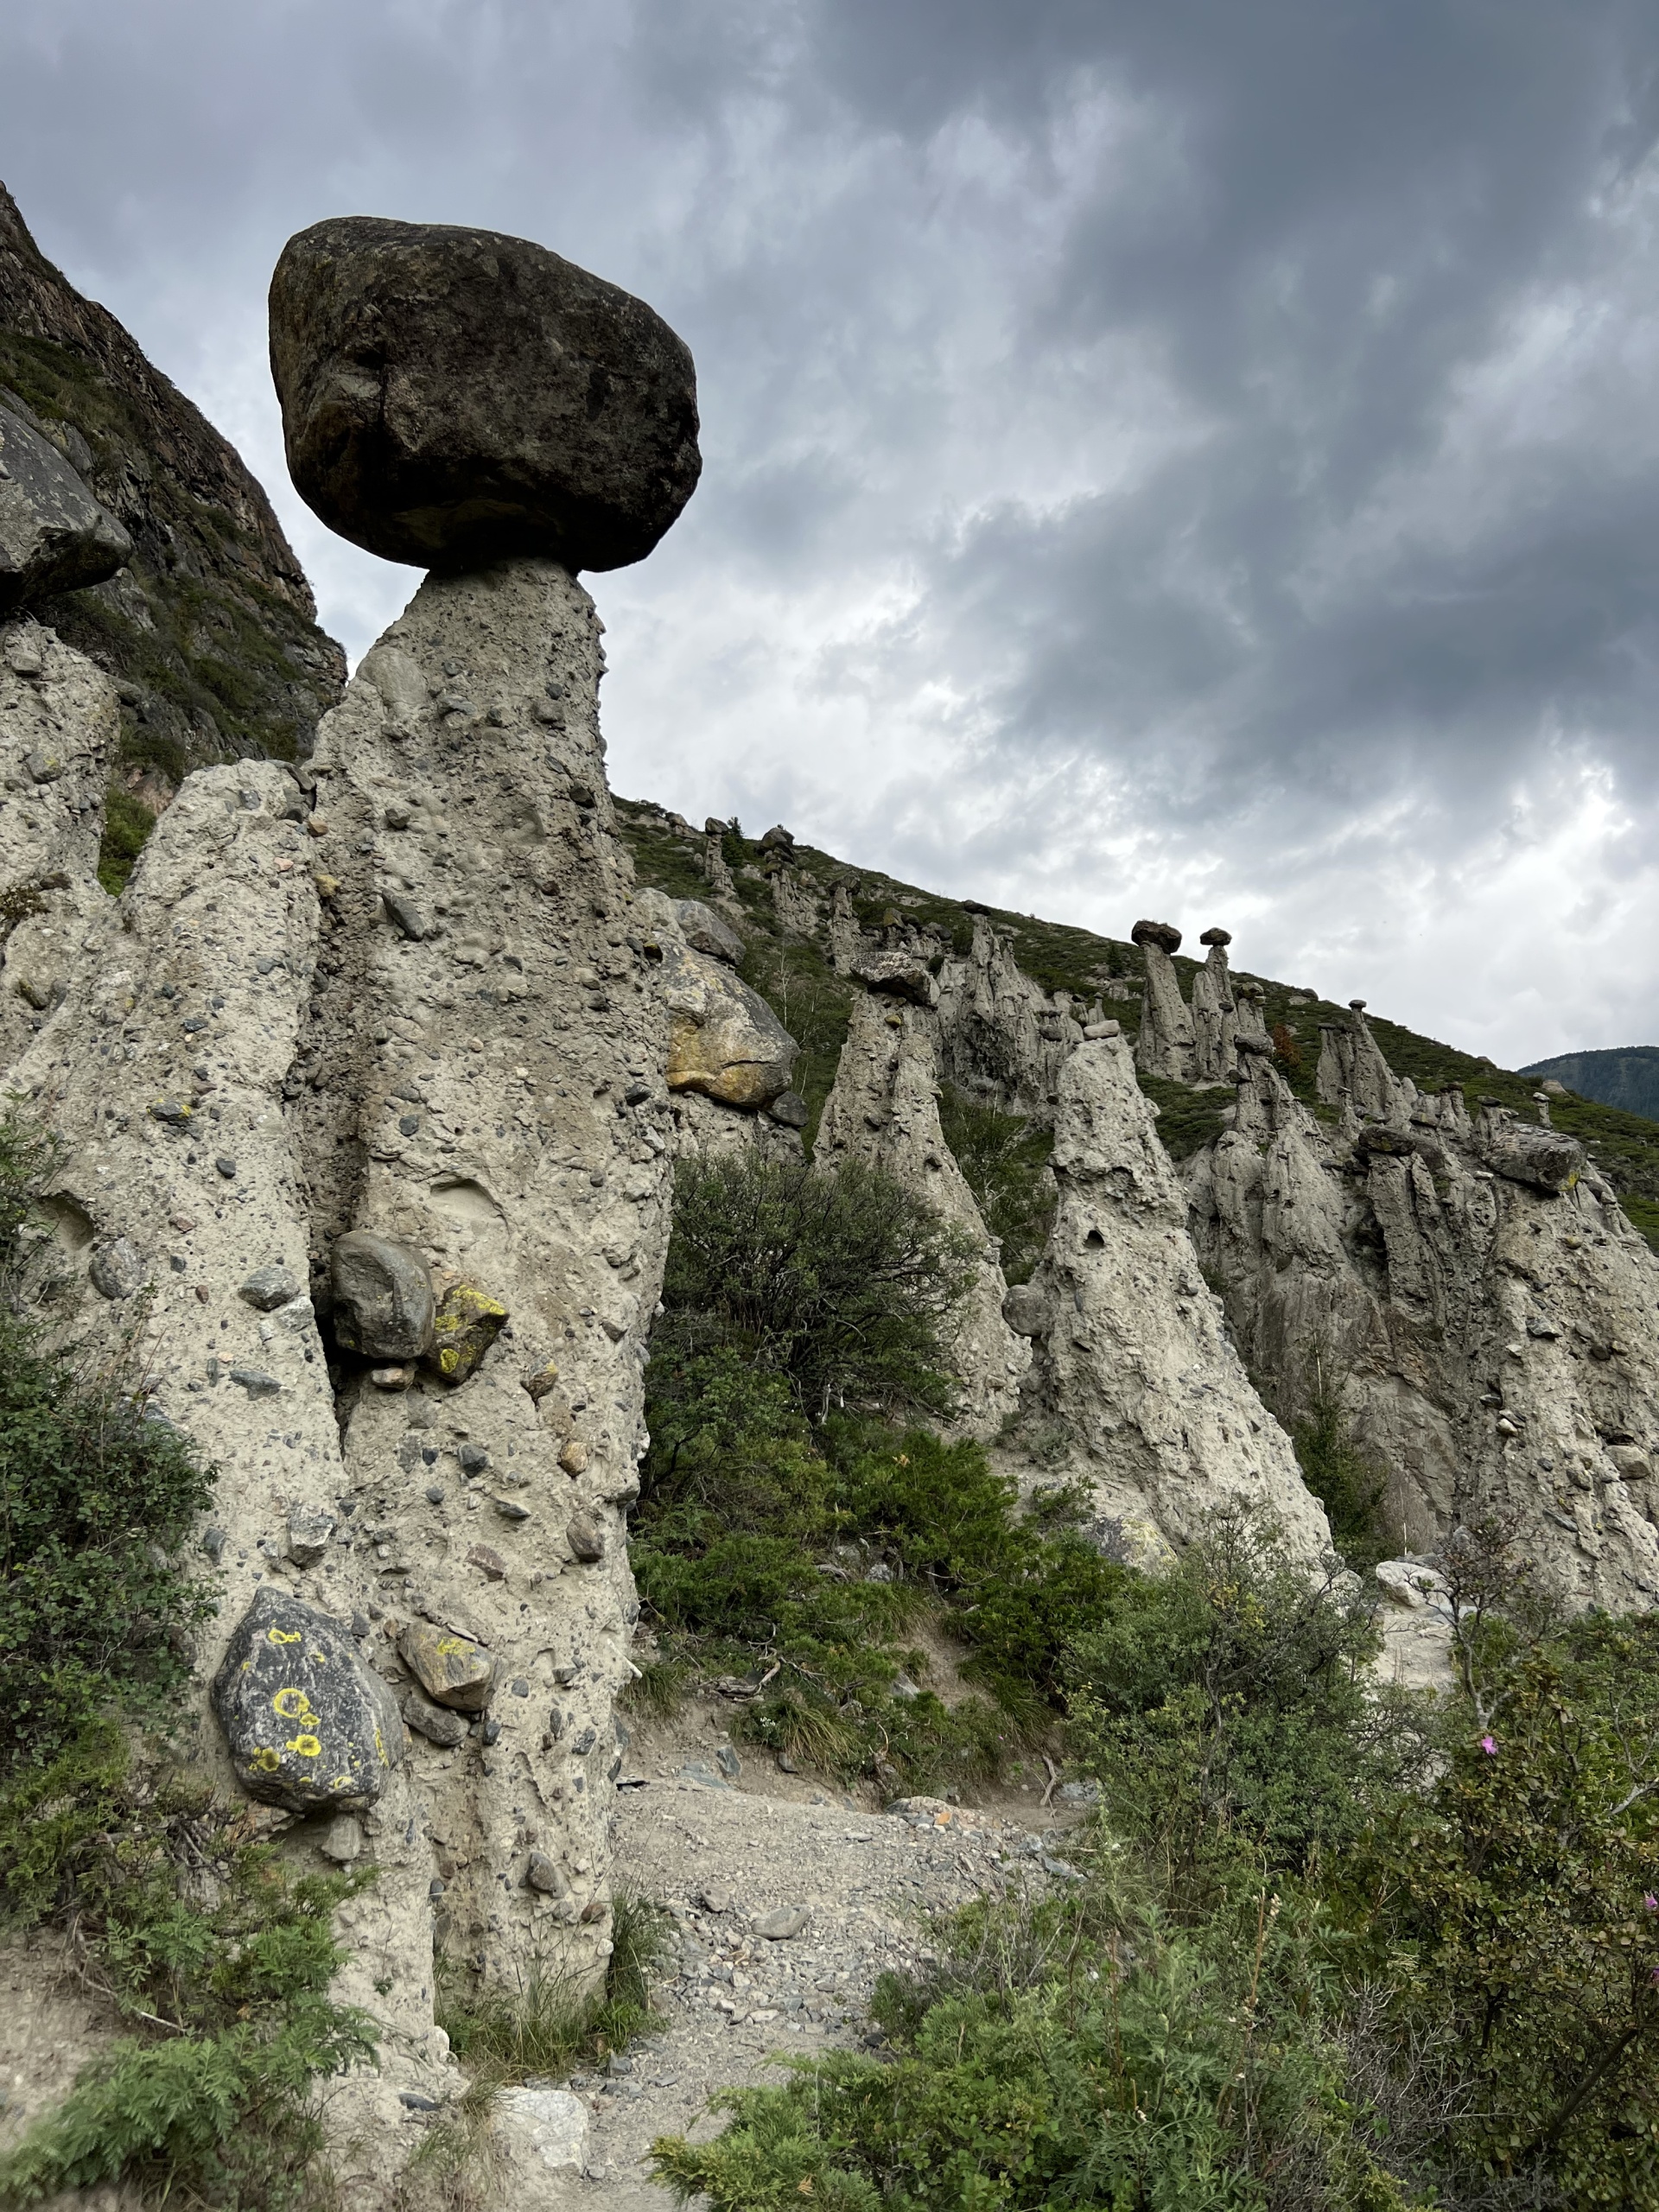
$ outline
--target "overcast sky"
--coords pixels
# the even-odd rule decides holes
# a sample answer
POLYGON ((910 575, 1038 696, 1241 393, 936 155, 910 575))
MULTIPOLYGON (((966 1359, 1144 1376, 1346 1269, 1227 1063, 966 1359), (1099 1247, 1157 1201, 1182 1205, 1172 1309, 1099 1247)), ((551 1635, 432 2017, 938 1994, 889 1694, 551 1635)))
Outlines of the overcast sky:
POLYGON ((11 0, 0 16, 0 168, 45 250, 114 312, 241 448, 268 487, 315 583, 323 622, 359 655, 417 580, 329 537, 288 486, 264 358, 264 289, 285 237, 322 216, 353 212, 487 226, 533 238, 645 296, 691 344, 699 369, 705 473, 686 516, 645 565, 588 580, 609 629, 605 717, 618 791, 797 835, 918 882, 1122 934, 1138 915, 1232 928, 1242 963, 1382 1011, 1510 1064, 1563 1048, 1659 1040, 1659 7, 1608 0, 11 0))

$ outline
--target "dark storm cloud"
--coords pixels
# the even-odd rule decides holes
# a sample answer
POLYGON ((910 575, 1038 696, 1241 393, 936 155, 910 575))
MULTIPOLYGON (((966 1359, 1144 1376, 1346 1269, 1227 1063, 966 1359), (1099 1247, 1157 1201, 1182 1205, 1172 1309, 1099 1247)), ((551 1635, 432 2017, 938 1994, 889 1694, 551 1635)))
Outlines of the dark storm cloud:
MULTIPOLYGON (((1 165, 48 247, 124 315, 275 477, 279 467, 257 333, 264 274, 288 232, 354 207, 524 231, 645 293, 691 340, 700 365, 709 468, 688 516, 647 567, 602 584, 614 650, 609 721, 624 783, 689 807, 761 812, 893 867, 1119 927, 1151 899, 1230 899, 1254 914, 1260 957, 1381 959, 1363 986, 1427 988, 1405 947, 1460 913, 1540 975, 1567 939, 1599 964, 1564 1043, 1616 1042, 1651 1026, 1655 677, 1659 654, 1659 318, 1652 282, 1659 204, 1659 14, 1615 0, 293 0, 259 8, 27 0, 0 22, 1 165)), ((359 650, 409 583, 327 543, 276 485, 331 612, 359 650)), ((1471 949, 1471 992, 1515 988, 1471 949)), ((1441 1027, 1476 1020, 1444 986, 1441 1027)))

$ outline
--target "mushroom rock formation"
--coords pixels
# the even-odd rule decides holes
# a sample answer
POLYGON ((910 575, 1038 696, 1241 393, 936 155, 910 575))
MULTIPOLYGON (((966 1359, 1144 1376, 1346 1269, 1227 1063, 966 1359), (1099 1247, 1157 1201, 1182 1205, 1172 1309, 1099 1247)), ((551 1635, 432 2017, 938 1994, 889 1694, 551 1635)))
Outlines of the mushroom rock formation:
POLYGON ((1488 1107, 1472 1126, 1459 1093, 1419 1100, 1410 1118, 1329 1129, 1294 1097, 1270 1061, 1255 1055, 1243 1064, 1236 1122, 1189 1165, 1191 1231, 1253 1370, 1276 1376, 1287 1408, 1305 1399, 1316 1359, 1340 1392, 1357 1439, 1387 1480, 1383 1525, 1405 1553, 1423 1554, 1459 1517, 1492 1509, 1516 1520, 1526 1550, 1567 1604, 1644 1608, 1659 1602, 1659 1262, 1567 1139, 1488 1107))
POLYGON ((814 1158, 829 1163, 852 1158, 884 1169, 970 1237, 977 1249, 975 1278, 951 1339, 951 1364, 963 1386, 962 1432, 984 1440, 995 1436, 1016 1402, 1020 1377, 1030 1363, 1029 1347, 1002 1317, 1007 1288, 999 1262, 999 1244, 989 1234, 968 1183, 944 1140, 939 1119, 937 1055, 926 1014, 874 986, 855 1001, 833 1087, 821 1119, 814 1158))
POLYGON ((300 493, 331 529, 387 559, 449 569, 474 568, 510 556, 545 556, 575 571, 611 569, 644 559, 673 523, 695 489, 700 469, 694 367, 686 346, 645 303, 531 242, 480 230, 351 217, 320 222, 288 242, 270 286, 271 367, 282 407, 288 463, 300 493))
POLYGON ((1142 1072, 1166 1080, 1186 1082, 1194 1078, 1195 1042, 1192 1017, 1180 994, 1179 982, 1171 957, 1181 944, 1181 932, 1171 925, 1142 919, 1133 925, 1131 940, 1141 949, 1145 963, 1146 986, 1141 1023, 1135 1049, 1135 1065, 1142 1072))
POLYGON ((734 884, 724 856, 723 840, 729 825, 711 816, 706 820, 701 863, 712 893, 715 897, 729 900, 735 896, 734 884))
POLYGON ((1154 1560, 1194 1533, 1206 1510, 1229 1501, 1247 1501, 1276 1520, 1295 1553, 1313 1563, 1331 1547, 1325 1516, 1305 1487, 1288 1439, 1253 1389, 1187 1232, 1185 1196, 1156 1132, 1154 1109, 1139 1089, 1127 1041, 1116 1038, 1084 1042, 1062 1070, 1052 1164, 1060 1197, 1049 1242, 1028 1294, 1029 1303, 1057 1319, 1042 1332, 1023 1400, 1068 1431, 1074 1446, 1068 1473, 1090 1484, 1103 1522, 1117 1524, 1132 1554, 1154 1560))
POLYGON ((1205 963, 1194 977, 1190 1012, 1194 1036, 1192 1079, 1203 1085, 1232 1081, 1236 1061, 1235 1043, 1237 1032, 1237 1017, 1225 948, 1231 941, 1230 931, 1213 927, 1203 932, 1200 941, 1208 950, 1205 963))

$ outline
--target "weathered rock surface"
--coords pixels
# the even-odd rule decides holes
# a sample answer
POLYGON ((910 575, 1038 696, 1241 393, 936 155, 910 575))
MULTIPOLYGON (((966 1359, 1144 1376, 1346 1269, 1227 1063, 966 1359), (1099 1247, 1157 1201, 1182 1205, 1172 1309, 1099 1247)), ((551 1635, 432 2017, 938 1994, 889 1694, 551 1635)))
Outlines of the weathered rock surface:
POLYGON ((1058 1099, 1060 1070, 1084 1035, 1081 1023, 1020 970, 1007 940, 982 915, 975 915, 969 953, 944 962, 939 973, 938 1027, 940 1069, 945 1077, 975 1096, 992 1098, 1007 1111, 1028 1116, 1043 1127, 1052 1126, 1058 1099))
POLYGON ((1260 1507, 1277 1521, 1294 1550, 1312 1560, 1330 1547, 1325 1514, 1304 1486, 1288 1439, 1252 1389, 1187 1233, 1185 1193, 1157 1137, 1153 1109, 1138 1088, 1128 1046, 1122 1039, 1084 1042, 1063 1068, 1052 1166, 1061 1195, 1048 1247, 1031 1287, 1048 1314, 1021 1406, 1028 1421, 1038 1413, 1061 1425, 1071 1446, 1067 1470, 1091 1484, 1103 1523, 1116 1523, 1131 1554, 1144 1556, 1191 1535, 1207 1510, 1238 1499, 1260 1507))
POLYGON ((357 1229, 336 1239, 330 1254, 333 1330, 340 1346, 371 1360, 399 1361, 419 1357, 433 1349, 435 1300, 430 1270, 422 1253, 404 1241, 357 1229))
POLYGON ((744 940, 720 914, 702 902, 687 899, 675 902, 674 912, 687 945, 693 950, 734 966, 741 961, 745 950, 744 940))
POLYGON ((1146 1073, 1166 1080, 1187 1082, 1196 1078, 1196 1052, 1193 1014, 1181 997, 1179 978, 1171 957, 1181 943, 1181 932, 1170 925, 1141 919, 1133 925, 1131 938, 1142 950, 1146 979, 1141 1022, 1135 1046, 1135 1065, 1146 1073))
POLYGON ((0 404, 0 615, 53 594, 102 582, 122 568, 132 550, 132 541, 124 529, 101 506, 63 456, 19 414, 0 404))
POLYGON ((153 796, 175 783, 181 769, 242 753, 293 758, 308 747, 319 714, 336 701, 346 674, 341 649, 316 627, 311 590, 262 490, 232 446, 144 356, 130 334, 104 308, 81 296, 39 251, 9 193, 0 188, 0 404, 26 414, 133 542, 124 569, 108 581, 54 598, 37 610, 61 638, 124 685, 125 758, 146 766, 153 796))
POLYGON ((658 989, 673 1018, 666 1066, 666 1081, 671 1091, 696 1090, 726 1104, 750 1109, 762 1109, 789 1089, 798 1049, 766 1001, 721 962, 694 951, 683 944, 665 946, 658 989))
POLYGON ((302 1814, 365 1810, 381 1796, 392 1769, 404 1755, 403 1726, 386 1684, 359 1661, 348 1630, 268 1585, 261 1589, 233 1632, 213 1685, 213 1705, 226 1733, 238 1779, 252 1796, 302 1814))
POLYGON ((1020 1380, 1030 1361, 1026 1342, 1003 1318, 1006 1288, 995 1240, 989 1236, 971 1191, 944 1138, 939 1119, 936 1052, 924 1014, 874 991, 855 1001, 834 1086, 822 1116, 814 1157, 831 1164, 850 1158, 884 1168, 971 1239, 977 1251, 976 1279, 951 1341, 951 1364, 962 1382, 965 1430, 982 1438, 994 1435, 1017 1402, 1020 1380))
POLYGON ((1249 1060, 1234 1127, 1192 1161, 1189 1174, 1193 1235, 1243 1349, 1256 1371, 1273 1376, 1288 1415, 1322 1377, 1339 1389, 1357 1434, 1387 1481, 1384 1523, 1405 1552, 1427 1553, 1461 1515, 1491 1511, 1515 1522, 1522 1548, 1571 1603, 1645 1608, 1659 1599, 1659 1538, 1649 1453, 1659 1441, 1659 1264, 1599 1178, 1575 1172, 1560 1138, 1490 1109, 1471 1123, 1458 1092, 1422 1098, 1396 1080, 1357 1021, 1330 1050, 1348 1095, 1345 1122, 1334 1130, 1302 1108, 1267 1060, 1249 1060), (1363 1126, 1352 1112, 1353 1090, 1394 1118, 1363 1126))
POLYGON ((613 569, 643 559, 672 524, 695 488, 699 473, 695 371, 686 346, 646 304, 536 244, 492 232, 350 216, 321 222, 289 240, 270 286, 271 366, 282 406, 289 467, 302 496, 332 529, 385 558, 458 570, 526 554, 556 559, 570 570, 613 569))
POLYGON ((434 1703, 460 1712, 476 1713, 488 1707, 497 1673, 494 1658, 481 1644, 448 1626, 424 1621, 411 1622, 398 1639, 399 1654, 416 1675, 424 1693, 434 1703))

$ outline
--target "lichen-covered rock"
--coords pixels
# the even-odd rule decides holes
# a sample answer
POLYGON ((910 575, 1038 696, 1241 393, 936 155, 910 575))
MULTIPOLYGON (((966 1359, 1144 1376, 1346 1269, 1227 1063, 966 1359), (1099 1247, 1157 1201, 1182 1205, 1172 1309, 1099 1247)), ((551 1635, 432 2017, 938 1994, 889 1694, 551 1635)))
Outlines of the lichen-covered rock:
POLYGON ((432 1325, 430 1346, 423 1357, 426 1366, 442 1381, 456 1386, 465 1382, 474 1372, 509 1318, 506 1306, 474 1284, 463 1280, 448 1283, 438 1300, 432 1325))
POLYGON ((355 1230, 336 1240, 330 1255, 334 1332, 341 1347, 377 1361, 418 1358, 433 1350, 436 1301, 430 1271, 420 1251, 403 1241, 365 1230, 355 1230))
POLYGON ((420 1619, 409 1624, 398 1639, 398 1651, 428 1695, 437 1705, 457 1711, 474 1713, 483 1711, 489 1703, 498 1669, 492 1654, 471 1638, 451 1628, 420 1619))
POLYGON ((268 1584, 261 1588, 234 1631, 213 1685, 213 1701, 238 1779, 252 1796, 299 1813, 366 1808, 379 1798, 404 1749, 402 1725, 386 1685, 359 1660, 346 1629, 268 1584))
POLYGON ((726 1104, 758 1111, 788 1090, 798 1048, 764 1000, 726 966, 688 949, 670 952, 663 963, 659 987, 672 1019, 665 1076, 670 1090, 696 1090, 726 1104))
POLYGON ((120 524, 101 506, 68 462, 18 414, 0 404, 0 614, 53 594, 96 583, 114 575, 132 553, 132 539, 120 524))
POLYGON ((546 556, 574 571, 613 569, 643 559, 674 521, 696 486, 700 468, 694 366, 687 347, 646 304, 534 243, 494 232, 354 216, 321 222, 289 240, 270 283, 270 345, 289 468, 302 496, 333 530, 386 559, 461 570, 511 556, 546 556))

